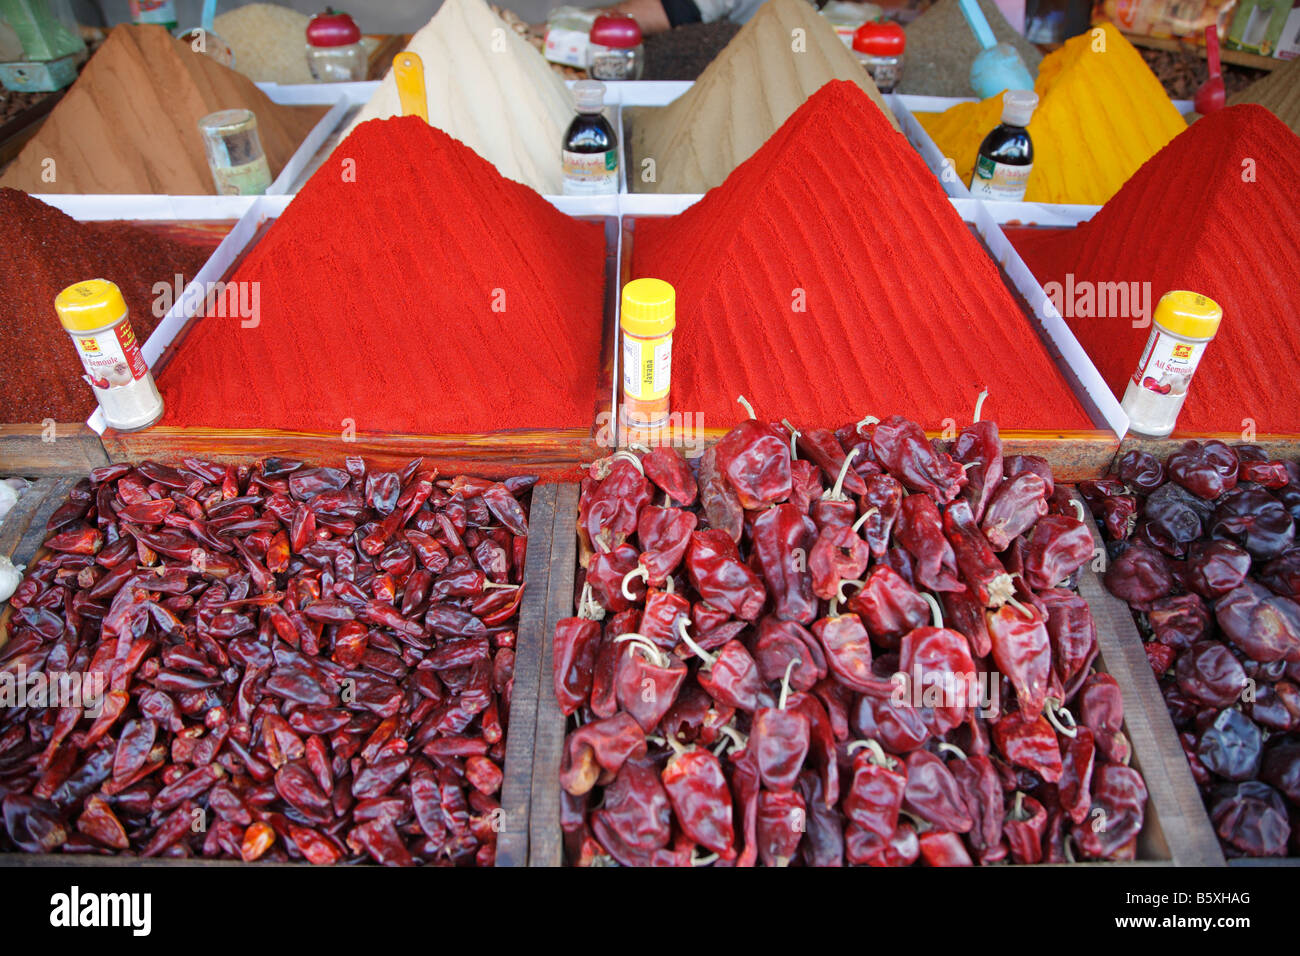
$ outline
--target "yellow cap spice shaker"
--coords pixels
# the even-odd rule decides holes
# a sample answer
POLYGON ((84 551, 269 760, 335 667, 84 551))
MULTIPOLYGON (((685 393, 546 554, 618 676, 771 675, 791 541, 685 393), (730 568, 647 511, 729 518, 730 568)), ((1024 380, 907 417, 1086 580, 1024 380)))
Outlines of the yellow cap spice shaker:
POLYGON ((623 426, 632 429, 649 429, 663 426, 668 421, 671 368, 672 333, 675 327, 675 290, 668 282, 652 278, 631 280, 623 287, 620 318, 622 337, 623 397, 623 426))
POLYGON ((72 339, 86 373, 83 377, 91 385, 109 426, 119 431, 139 430, 155 424, 163 415, 164 405, 130 324, 128 308, 119 289, 113 282, 96 278, 67 287, 55 298, 55 309, 61 323, 72 339))
POLYGON ((1165 437, 1172 433, 1178 416, 1185 401, 1190 383, 1208 344, 1216 335, 1222 319, 1222 308, 1211 299, 1198 293, 1180 290, 1166 293, 1156 305, 1151 333, 1139 363, 1127 385, 1121 406, 1130 419, 1131 429, 1138 434, 1154 437, 1165 437))

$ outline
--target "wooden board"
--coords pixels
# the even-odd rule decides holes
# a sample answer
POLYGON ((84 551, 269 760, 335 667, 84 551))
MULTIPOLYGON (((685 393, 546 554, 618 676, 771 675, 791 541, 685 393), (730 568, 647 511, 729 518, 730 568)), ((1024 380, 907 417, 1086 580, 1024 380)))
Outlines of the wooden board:
POLYGON ((99 436, 82 422, 69 423, 55 423, 49 429, 38 423, 0 424, 0 476, 15 475, 25 477, 81 472, 109 463, 108 455, 99 436), (54 441, 46 440, 52 433, 54 441))
MULTIPOLYGON (((1133 765, 1142 772, 1149 794, 1147 822, 1139 841, 1140 856, 1170 859, 1175 865, 1202 866, 1223 866, 1225 861, 1148 660, 1128 604, 1110 594, 1091 564, 1085 566, 1078 590, 1088 602, 1097 626, 1099 650, 1097 668, 1112 674, 1120 688, 1125 706, 1125 728, 1133 747, 1133 765)), ((1105 547, 1095 522, 1088 521, 1098 553, 1105 555, 1105 547)))
MULTIPOLYGON (((31 567, 46 553, 42 546, 47 536, 46 523, 55 510, 65 502, 71 489, 80 479, 82 475, 39 478, 30 485, 0 525, 0 555, 8 557, 15 566, 31 567)), ((7 601, 0 605, 0 647, 9 640, 8 625, 12 610, 7 601)))
MULTIPOLYGON (((342 431, 323 433, 266 428, 250 429, 161 425, 130 434, 107 430, 102 440, 110 460, 136 462, 149 459, 173 463, 190 454, 226 462, 270 455, 282 455, 317 463, 357 454, 388 467, 421 456, 440 469, 469 474, 509 475, 570 466, 597 458, 603 423, 612 419, 617 336, 618 255, 619 225, 617 218, 601 217, 606 234, 604 309, 600 369, 593 390, 592 424, 574 429, 516 429, 476 434, 407 434, 360 432, 345 437, 342 431)), ((162 376, 196 322, 192 318, 183 331, 166 347, 155 364, 156 375, 162 376)), ((247 254, 274 221, 268 219, 222 278, 227 282, 247 254)))
POLYGON ((1189 433, 1177 432, 1174 436, 1159 439, 1130 435, 1125 437, 1118 450, 1117 458, 1131 450, 1140 450, 1148 452, 1163 461, 1186 441, 1194 439, 1200 441, 1216 439, 1231 445, 1247 442, 1258 445, 1265 450, 1272 460, 1300 460, 1300 434, 1290 435, 1259 435, 1252 439, 1245 438, 1240 432, 1230 433, 1189 433))
MULTIPOLYGON (((1175 52, 1191 52, 1203 59, 1207 56, 1205 46, 1198 42, 1170 37, 1152 37, 1124 32, 1123 35, 1136 46, 1175 52)), ((1251 53, 1247 51, 1234 50, 1221 45, 1220 50, 1220 58, 1223 63, 1255 69, 1271 71, 1281 67, 1289 61, 1278 58, 1251 53)))
POLYGON ((528 866, 533 765, 533 744, 536 734, 537 705, 541 684, 543 647, 550 643, 546 623, 551 563, 549 550, 554 534, 557 485, 534 487, 529 516, 529 538, 524 577, 527 584, 521 604, 516 636, 516 650, 501 805, 505 813, 505 826, 498 836, 496 866, 528 866))
POLYGON ((547 596, 545 629, 541 660, 541 676, 536 716, 529 845, 529 867, 557 867, 563 865, 563 849, 560 822, 560 789, 558 783, 566 723, 554 696, 552 673, 553 661, 552 635, 558 620, 572 615, 577 562, 577 544, 576 523, 579 487, 575 484, 558 485, 554 511, 554 527, 548 557, 551 567, 547 596))

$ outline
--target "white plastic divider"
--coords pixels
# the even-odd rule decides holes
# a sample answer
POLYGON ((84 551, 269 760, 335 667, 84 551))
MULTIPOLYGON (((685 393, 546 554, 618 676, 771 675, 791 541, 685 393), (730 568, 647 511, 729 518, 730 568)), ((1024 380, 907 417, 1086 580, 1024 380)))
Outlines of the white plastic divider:
POLYGON ((973 223, 995 259, 1003 268, 1012 284, 1028 303, 1034 320, 1059 355, 1066 371, 1076 379, 1071 386, 1082 390, 1114 433, 1122 439, 1129 428, 1129 418, 1048 295, 1010 242, 985 203, 974 199, 952 199, 953 204, 965 221, 973 223))
POLYGON ((346 99, 338 97, 325 115, 313 128, 295 151, 266 192, 266 195, 279 195, 288 194, 302 172, 340 124, 352 106, 346 99))
POLYGON ((1096 205, 1056 204, 981 200, 990 214, 999 225, 1056 228, 1072 228, 1092 218, 1101 207, 1096 205))
POLYGON ((131 220, 148 221, 209 220, 240 219, 259 197, 255 196, 174 196, 151 194, 33 194, 34 198, 51 206, 80 221, 131 220))

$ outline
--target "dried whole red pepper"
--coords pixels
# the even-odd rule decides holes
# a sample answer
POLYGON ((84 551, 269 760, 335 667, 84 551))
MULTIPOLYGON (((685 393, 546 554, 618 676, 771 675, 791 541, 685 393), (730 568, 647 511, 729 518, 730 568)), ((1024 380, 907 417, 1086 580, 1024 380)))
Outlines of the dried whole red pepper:
POLYGON ((1143 826, 1148 792, 1140 774, 1132 768, 1118 764, 1106 764, 1096 768, 1093 779, 1093 800, 1088 822, 1072 827, 1074 841, 1085 858, 1113 860, 1133 859, 1136 854, 1136 839, 1143 826))
POLYGON ((620 712, 607 719, 589 722, 567 735, 559 783, 567 793, 577 796, 587 793, 594 787, 603 773, 615 775, 627 759, 645 756, 646 752, 646 739, 643 731, 632 715, 620 712))
POLYGON ((709 527, 726 533, 736 543, 741 539, 744 521, 744 512, 738 495, 724 477, 717 464, 717 445, 705 450, 700 459, 698 473, 699 500, 709 527))
POLYGON ((1209 801, 1211 820, 1220 839, 1236 853, 1259 857, 1282 857, 1288 854, 1288 838, 1292 833, 1293 827, 1288 821, 1287 805, 1281 794, 1259 780, 1216 785, 1211 792, 1209 801))
POLYGON ((939 757, 925 750, 916 750, 906 757, 907 780, 902 807, 912 815, 939 830, 957 833, 967 833, 973 826, 973 820, 967 809, 959 786, 946 765, 939 757))
POLYGON ((724 707, 752 713, 759 709, 761 699, 767 696, 756 662, 744 644, 734 638, 723 645, 716 655, 706 651, 690 637, 685 619, 678 622, 678 636, 704 664, 695 674, 700 685, 716 702, 724 707))
POLYGON ((838 594, 841 580, 857 580, 865 573, 871 557, 870 550, 866 543, 852 527, 841 525, 830 525, 822 528, 808 555, 808 570, 810 574, 813 594, 819 599, 829 601, 838 594))
POLYGON ((728 432, 716 445, 716 467, 737 495, 742 509, 753 510, 782 501, 790 495, 792 484, 789 447, 779 435, 780 429, 756 420, 751 409, 750 418, 728 432))
POLYGON ((833 432, 825 429, 815 429, 807 431, 795 431, 796 443, 799 452, 818 466, 827 480, 835 483, 835 491, 846 490, 851 495, 861 495, 865 493, 865 486, 862 476, 851 468, 852 460, 856 456, 847 454, 833 432))
POLYGON ((1021 864, 1031 864, 1041 862, 1043 858, 1043 840, 1047 825, 1047 812, 1040 802, 1020 791, 1015 791, 1004 824, 1004 832, 1012 861, 1021 864))
POLYGON ((610 550, 598 552, 592 556, 588 565, 585 583, 590 586, 597 602, 605 609, 615 612, 626 611, 644 595, 645 585, 634 573, 640 567, 637 550, 632 544, 624 543, 610 550))
POLYGON ((887 696, 890 692, 892 685, 891 680, 878 678, 873 671, 870 637, 857 614, 838 614, 835 609, 837 602, 833 600, 830 613, 813 624, 812 629, 824 650, 829 670, 841 684, 859 693, 887 696))
POLYGON ((866 490, 861 497, 862 513, 859 519, 860 527, 855 529, 861 531, 874 557, 880 558, 889 550, 892 534, 905 492, 901 483, 890 475, 869 475, 865 480, 866 490))
POLYGON ((979 420, 983 405, 988 394, 987 390, 982 390, 978 398, 972 424, 961 431, 953 445, 952 456, 954 460, 966 467, 967 484, 962 493, 963 499, 969 504, 974 521, 978 523, 982 517, 993 492, 1002 481, 1004 470, 1003 448, 996 422, 979 420))
POLYGON ((1244 583, 1251 569, 1252 559, 1249 553, 1235 542, 1223 540, 1193 543, 1189 551, 1184 579, 1187 588, 1206 600, 1213 600, 1222 597, 1244 583))
POLYGON ((615 643, 626 645, 618 662, 615 678, 615 696, 621 710, 631 715, 646 733, 652 732, 672 705, 686 677, 687 669, 683 662, 662 652, 652 643, 639 634, 630 633, 615 637, 615 643))
POLYGON ((692 532, 697 528, 697 519, 693 513, 676 508, 661 508, 649 506, 642 509, 637 524, 637 537, 642 550, 638 560, 638 568, 631 572, 645 580, 649 586, 663 587, 667 578, 677 570, 690 544, 692 532))
POLYGON ((1014 766, 1030 770, 1050 784, 1060 781, 1063 772, 1061 755, 1053 728, 1043 716, 1029 717, 1018 711, 1000 717, 992 726, 992 738, 998 750, 1006 760, 1014 766))
POLYGON ((764 789, 758 794, 757 837, 759 857, 765 866, 787 867, 797 854, 807 826, 807 809, 803 796, 796 790, 773 792, 764 789))
POLYGON ((956 559, 951 545, 944 535, 942 519, 933 500, 928 495, 914 494, 904 498, 899 514, 895 536, 897 541, 915 560, 916 581, 925 589, 938 592, 962 590, 964 586, 958 574, 956 559))
POLYGON ((660 444, 641 456, 641 463, 645 476, 674 501, 684 507, 689 507, 695 503, 698 493, 696 478, 692 473, 689 465, 678 450, 670 446, 660 444))
POLYGON ((1043 614, 1035 607, 1012 599, 1007 605, 986 614, 994 659, 1000 672, 1010 680, 1015 690, 1020 712, 1032 720, 1042 712, 1052 676, 1052 649, 1043 614))
POLYGON ((767 596, 765 588, 757 576, 741 559, 735 543, 725 532, 710 529, 692 532, 686 563, 692 585, 704 601, 745 621, 756 621, 761 614, 767 596))
POLYGON ((891 475, 912 491, 927 495, 940 505, 952 501, 966 484, 966 474, 962 467, 948 455, 935 451, 919 425, 900 416, 893 416, 876 425, 871 438, 871 447, 875 460, 891 475))
POLYGON ((1039 591, 1038 596, 1046 611, 1046 628, 1051 646, 1053 671, 1062 688, 1062 698, 1070 701, 1087 676, 1089 669, 1099 653, 1096 625, 1088 603, 1083 597, 1072 591, 1052 588, 1039 591))
POLYGON ((1197 496, 1207 500, 1214 500, 1237 486, 1239 461, 1235 452, 1221 441, 1211 440, 1204 443, 1196 441, 1187 441, 1176 451, 1169 455, 1165 465, 1172 480, 1197 496))
POLYGON ((1111 675, 1104 673, 1094 673, 1085 680, 1079 692, 1077 705, 1079 722, 1093 732, 1097 748, 1110 762, 1127 764, 1131 756, 1131 747, 1122 729, 1124 712, 1122 695, 1118 684, 1111 675))
POLYGON ((1221 708, 1230 706, 1241 698, 1242 693, 1250 684, 1243 666, 1224 644, 1214 641, 1196 642, 1178 657, 1175 670, 1177 685, 1186 696, 1207 707, 1221 708))
POLYGON ((590 585, 584 585, 583 597, 579 604, 578 616, 558 620, 553 638, 553 682, 555 694, 563 714, 569 715, 587 704, 590 695, 596 654, 602 634, 599 619, 605 615, 591 599, 590 585))
POLYGON ((600 809, 592 814, 593 828, 597 830, 601 844, 616 859, 623 862, 668 846, 672 836, 671 824, 672 816, 670 802, 653 762, 645 757, 626 759, 611 783, 604 790, 600 809))
POLYGON ((964 500, 957 500, 948 505, 943 516, 943 531, 952 549, 962 582, 982 608, 1000 608, 1014 593, 1014 583, 1005 568, 996 556, 978 525, 970 504, 964 500))
POLYGON ((754 519, 751 533, 753 550, 778 618, 810 625, 817 615, 817 603, 808 566, 808 558, 816 530, 812 521, 792 504, 784 503, 768 509, 754 519))
POLYGON ((888 565, 877 565, 869 574, 858 591, 849 598, 848 609, 860 617, 872 638, 886 648, 895 648, 904 634, 926 623, 930 616, 930 608, 920 593, 888 565))
POLYGON ((956 758, 948 761, 947 766, 956 783, 972 822, 967 838, 980 864, 988 864, 1005 859, 1006 851, 1003 844, 1004 796, 997 773, 990 758, 984 754, 965 754, 951 744, 942 744, 943 748, 954 753, 956 758))
POLYGON ((683 832, 697 844, 717 854, 724 860, 732 860, 736 858, 732 799, 725 775, 717 758, 708 751, 695 746, 685 747, 668 738, 674 752, 661 773, 662 782, 671 802, 676 819, 683 832))
POLYGON ((922 597, 930 604, 935 625, 916 628, 902 638, 899 653, 899 670, 909 681, 913 701, 918 700, 930 714, 929 722, 935 734, 941 736, 962 723, 966 718, 968 710, 980 706, 978 677, 967 639, 958 632, 944 628, 941 610, 936 600, 926 593, 922 597))
POLYGON ((793 790, 810 747, 811 739, 811 727, 808 717, 798 709, 789 707, 789 672, 797 662, 791 661, 784 678, 780 697, 775 707, 762 707, 755 712, 749 742, 757 760, 761 781, 767 790, 780 792, 793 790))
POLYGON ((643 473, 639 459, 630 453, 616 453, 609 461, 607 474, 589 493, 582 496, 580 502, 579 528, 591 548, 598 553, 611 551, 623 545, 636 530, 639 513, 651 500, 651 488, 643 473))
POLYGON ((690 620, 692 608, 689 601, 679 593, 669 590, 662 591, 652 587, 647 589, 644 604, 636 631, 664 650, 670 650, 677 644, 679 622, 690 620))
POLYGON ((1028 530, 1048 511, 1047 499, 1051 492, 1050 486, 1037 473, 1026 471, 1003 480, 991 496, 981 522, 981 528, 994 552, 1004 552, 1014 539, 1028 530))
POLYGON ((1074 506, 1078 513, 1077 519, 1059 515, 1046 515, 1036 523, 1029 537, 1024 558, 1024 575, 1029 586, 1037 590, 1053 587, 1070 576, 1092 558, 1094 553, 1094 540, 1084 518, 1082 506, 1075 501, 1074 506))
POLYGON ((1140 543, 1135 543, 1110 562, 1103 579, 1108 590, 1117 597, 1133 606, 1143 606, 1170 593, 1173 586, 1173 578, 1164 555, 1150 546, 1140 543))
POLYGON ((877 741, 861 740, 850 744, 846 751, 853 756, 853 780, 843 801, 843 812, 852 825, 869 832, 887 842, 899 828, 899 819, 908 780, 901 761, 885 752, 877 741))

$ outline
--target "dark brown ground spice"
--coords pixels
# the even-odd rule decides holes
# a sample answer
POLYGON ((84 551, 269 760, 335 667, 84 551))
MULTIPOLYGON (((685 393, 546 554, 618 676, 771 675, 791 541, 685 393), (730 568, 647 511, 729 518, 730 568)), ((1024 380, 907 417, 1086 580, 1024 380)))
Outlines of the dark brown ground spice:
POLYGON ((646 62, 643 79, 665 81, 695 81, 704 70, 740 29, 740 24, 722 20, 708 23, 683 24, 665 33, 649 36, 644 39, 646 62))
POLYGON ((82 223, 20 191, 0 188, 0 221, 5 227, 5 247, 0 266, 0 423, 83 421, 97 405, 71 341, 60 325, 53 307, 55 296, 68 285, 90 278, 107 278, 122 288, 137 338, 143 343, 159 322, 153 313, 155 282, 173 283, 178 272, 188 281, 197 273, 215 246, 182 243, 121 222, 82 223))

